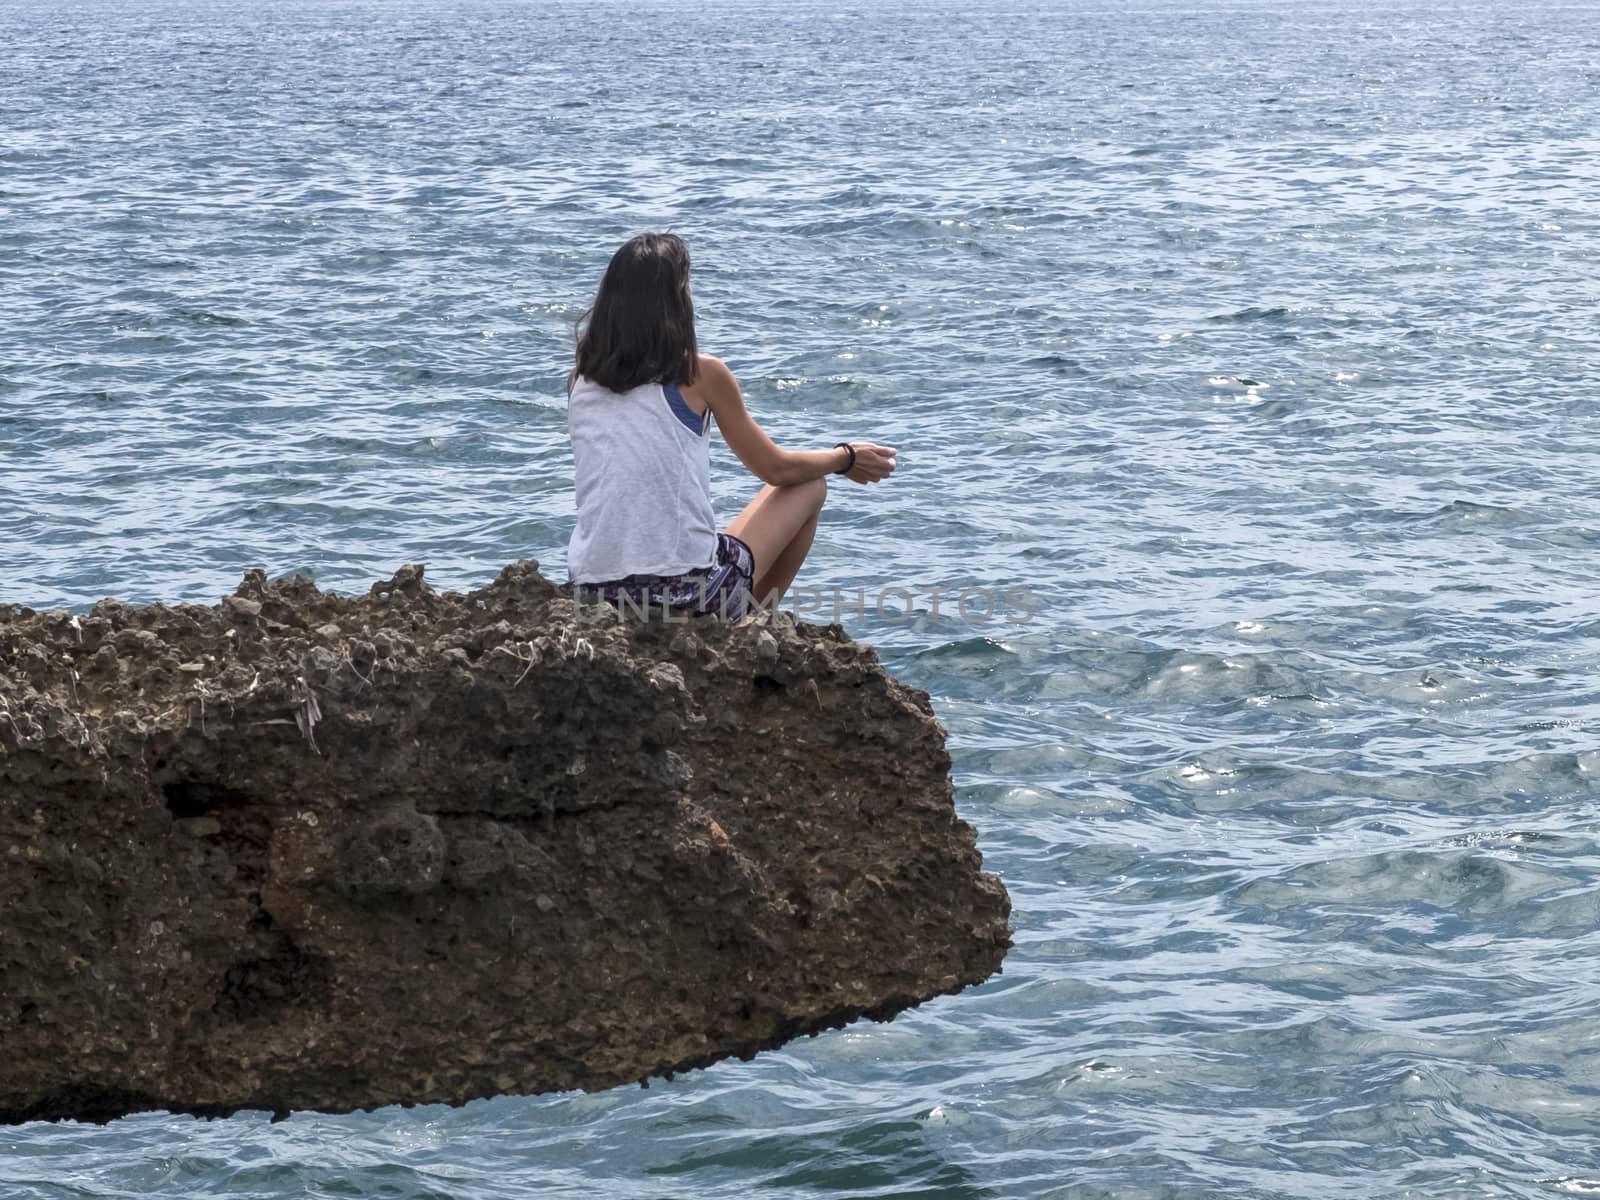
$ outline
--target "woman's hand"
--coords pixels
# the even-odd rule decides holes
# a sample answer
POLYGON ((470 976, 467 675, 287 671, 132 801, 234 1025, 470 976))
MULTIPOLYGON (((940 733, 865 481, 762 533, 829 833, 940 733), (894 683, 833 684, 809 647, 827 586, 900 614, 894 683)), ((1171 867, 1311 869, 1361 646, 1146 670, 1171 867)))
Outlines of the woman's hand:
POLYGON ((868 484, 886 479, 895 469, 895 448, 867 442, 851 442, 855 455, 855 464, 844 477, 860 484, 868 484))

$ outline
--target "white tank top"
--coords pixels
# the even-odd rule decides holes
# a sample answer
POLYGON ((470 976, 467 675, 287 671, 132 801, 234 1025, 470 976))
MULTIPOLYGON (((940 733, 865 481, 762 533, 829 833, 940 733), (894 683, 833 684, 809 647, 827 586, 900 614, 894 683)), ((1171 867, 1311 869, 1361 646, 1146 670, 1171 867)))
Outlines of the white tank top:
POLYGON ((568 419, 573 448, 577 519, 569 545, 568 566, 572 583, 603 583, 636 574, 676 575, 715 564, 718 528, 712 510, 709 479, 709 412, 697 415, 684 401, 677 385, 649 383, 618 394, 579 376, 569 392, 568 419))

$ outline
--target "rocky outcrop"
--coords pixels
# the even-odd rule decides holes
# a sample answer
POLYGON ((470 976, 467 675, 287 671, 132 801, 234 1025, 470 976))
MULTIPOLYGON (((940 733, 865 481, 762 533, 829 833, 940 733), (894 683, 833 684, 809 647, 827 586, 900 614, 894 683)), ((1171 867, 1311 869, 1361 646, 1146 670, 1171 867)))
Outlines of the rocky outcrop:
POLYGON ((622 1084, 742 1056, 864 1016, 879 1019, 994 974, 1009 943, 1007 893, 981 866, 972 830, 955 816, 943 737, 924 693, 902 686, 843 632, 764 614, 747 623, 624 618, 604 606, 579 608, 525 562, 473 594, 437 594, 413 566, 358 599, 325 594, 305 579, 270 583, 257 571, 217 607, 101 604, 80 615, 0 608, 0 1121, 103 1119, 150 1108, 219 1116, 243 1108, 330 1111, 622 1084))

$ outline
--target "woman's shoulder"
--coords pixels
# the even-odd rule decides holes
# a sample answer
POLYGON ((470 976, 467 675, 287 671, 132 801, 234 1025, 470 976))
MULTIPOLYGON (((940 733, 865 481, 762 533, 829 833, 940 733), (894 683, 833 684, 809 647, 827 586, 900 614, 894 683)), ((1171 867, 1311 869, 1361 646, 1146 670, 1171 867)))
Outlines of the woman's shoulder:
POLYGON ((739 386, 732 372, 722 360, 712 355, 702 353, 697 356, 697 371, 693 381, 681 390, 699 408, 712 407, 729 396, 738 394, 739 386))
POLYGON ((731 388, 737 390, 738 384, 732 371, 722 359, 708 354, 698 354, 698 367, 695 383, 696 388, 713 392, 724 392, 731 388))

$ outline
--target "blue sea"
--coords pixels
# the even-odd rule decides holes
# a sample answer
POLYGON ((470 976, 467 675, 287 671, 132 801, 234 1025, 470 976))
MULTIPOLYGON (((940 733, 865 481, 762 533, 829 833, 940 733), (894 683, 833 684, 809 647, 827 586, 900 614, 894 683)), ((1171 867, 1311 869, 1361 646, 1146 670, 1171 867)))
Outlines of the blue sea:
MULTIPOLYGON (((795 449, 866 437, 899 447, 898 473, 871 489, 836 481, 799 592, 931 695, 950 736, 959 809, 1015 900, 1016 944, 999 978, 881 1025, 863 1024, 641 1089, 331 1116, 133 1119, 0 1129, 3 1200, 705 1198, 1478 1198, 1600 1195, 1600 4, 1557 0, 1173 0, 470 2, 439 0, 0 0, 0 601, 81 608, 99 598, 215 602, 250 565, 353 592, 415 560, 441 589, 479 586, 520 557, 562 580, 573 506, 562 384, 577 319, 615 245, 646 228, 678 231, 691 245, 702 345, 731 364, 759 421, 795 449)), ((719 443, 712 462, 718 511, 730 518, 757 485, 719 443)))

